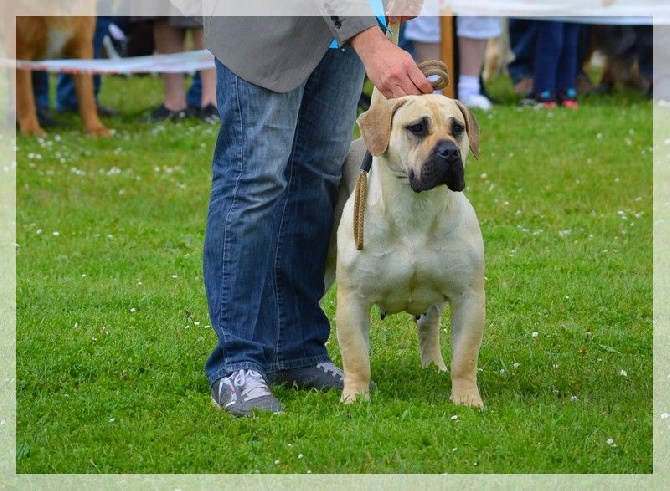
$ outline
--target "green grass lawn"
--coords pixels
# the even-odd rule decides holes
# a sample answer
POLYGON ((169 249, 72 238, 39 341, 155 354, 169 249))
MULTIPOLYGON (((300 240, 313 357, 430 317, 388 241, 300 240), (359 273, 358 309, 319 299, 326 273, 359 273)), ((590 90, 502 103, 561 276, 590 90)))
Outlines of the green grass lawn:
MULTIPOLYGON (((451 405, 449 375, 421 368, 415 328, 408 315, 399 314, 382 321, 373 313, 371 369, 378 387, 369 403, 341 406, 338 394, 276 389, 286 413, 240 420, 212 409, 203 365, 216 340, 208 319, 201 269, 202 246, 209 191, 209 167, 217 128, 197 122, 143 125, 136 120, 161 100, 161 83, 153 77, 115 78, 106 78, 101 101, 122 113, 106 122, 116 131, 114 138, 97 140, 83 136, 77 116, 66 117, 73 127, 41 139, 17 137, 17 256, 16 383, 17 387, 16 470, 18 474, 157 474, 258 473, 643 474, 652 472, 652 103, 632 92, 584 99, 578 111, 522 109, 515 105, 506 80, 491 84, 491 93, 502 103, 488 113, 476 112, 481 128, 481 157, 468 163, 466 193, 477 211, 487 248, 487 325, 480 357, 479 385, 487 407, 482 411, 451 405)), ((449 323, 445 316, 442 343, 447 365, 450 358, 449 323)), ((332 289, 324 299, 324 310, 334 319, 335 297, 332 289)), ((335 362, 341 362, 334 332, 328 347, 335 362)))

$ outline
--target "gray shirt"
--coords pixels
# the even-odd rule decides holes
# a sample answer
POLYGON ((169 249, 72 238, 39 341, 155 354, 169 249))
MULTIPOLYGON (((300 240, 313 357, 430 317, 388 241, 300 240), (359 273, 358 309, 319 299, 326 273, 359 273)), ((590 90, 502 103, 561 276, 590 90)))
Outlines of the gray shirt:
POLYGON ((355 35, 377 24, 374 15, 349 17, 318 15, 305 16, 247 17, 219 16, 205 16, 203 20, 207 47, 219 61, 240 77, 252 83, 277 92, 287 92, 297 87, 305 81, 316 67, 334 39, 340 46, 355 35))

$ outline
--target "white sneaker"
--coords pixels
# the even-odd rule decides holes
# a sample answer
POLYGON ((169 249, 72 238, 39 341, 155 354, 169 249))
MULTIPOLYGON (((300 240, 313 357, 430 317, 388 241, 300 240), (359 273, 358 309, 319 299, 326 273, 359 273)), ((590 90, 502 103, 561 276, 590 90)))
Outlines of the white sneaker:
POLYGON ((460 99, 459 99, 464 105, 470 108, 474 108, 479 109, 486 111, 490 110, 492 106, 491 101, 486 97, 480 94, 473 94, 460 99))
POLYGON ((256 371, 250 369, 236 371, 228 377, 218 379, 211 387, 211 393, 212 403, 218 408, 237 416, 246 416, 252 414, 253 409, 263 412, 282 413, 282 406, 271 392, 263 375, 256 371))

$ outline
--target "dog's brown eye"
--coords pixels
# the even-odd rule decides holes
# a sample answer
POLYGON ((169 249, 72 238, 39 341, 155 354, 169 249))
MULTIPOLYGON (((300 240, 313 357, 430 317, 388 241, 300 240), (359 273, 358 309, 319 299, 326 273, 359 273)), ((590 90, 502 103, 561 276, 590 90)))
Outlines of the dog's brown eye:
POLYGON ((422 120, 416 123, 407 126, 406 129, 414 135, 419 137, 423 137, 427 136, 428 132, 428 124, 426 119, 422 117, 422 120))
POLYGON ((453 136, 457 137, 461 135, 464 131, 465 127, 461 123, 454 121, 453 125, 452 126, 452 132, 453 136))

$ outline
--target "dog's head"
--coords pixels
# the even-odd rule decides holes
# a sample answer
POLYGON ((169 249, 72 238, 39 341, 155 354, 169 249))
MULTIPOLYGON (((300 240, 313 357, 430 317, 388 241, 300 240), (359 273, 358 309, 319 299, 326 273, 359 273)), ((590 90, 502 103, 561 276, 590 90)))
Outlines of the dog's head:
POLYGON ((453 191, 460 192, 465 188, 464 167, 468 151, 477 159, 479 155, 479 126, 473 115, 462 103, 439 94, 409 96, 388 100, 375 89, 370 109, 361 115, 358 120, 361 136, 372 155, 383 156, 392 172, 400 177, 405 176, 415 193, 431 189, 443 184, 453 191))

